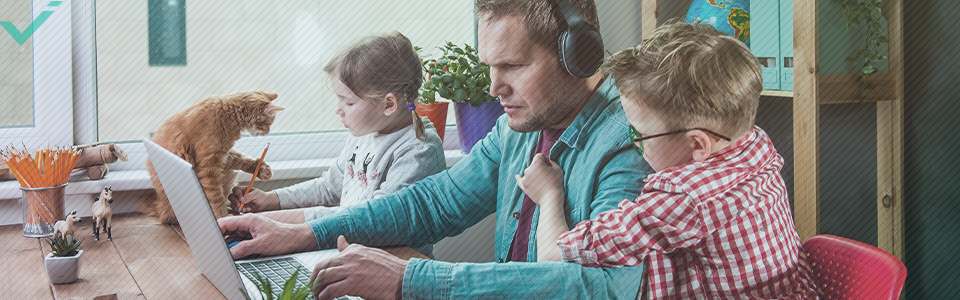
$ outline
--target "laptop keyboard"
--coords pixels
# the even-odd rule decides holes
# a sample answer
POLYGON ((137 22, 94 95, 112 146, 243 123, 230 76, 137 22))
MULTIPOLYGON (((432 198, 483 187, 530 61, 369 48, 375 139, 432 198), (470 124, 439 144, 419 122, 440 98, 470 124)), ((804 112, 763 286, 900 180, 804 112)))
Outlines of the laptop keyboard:
MULTIPOLYGON (((306 269, 297 261, 291 257, 278 258, 253 262, 242 262, 238 263, 238 267, 240 273, 252 281, 257 283, 255 274, 259 274, 271 284, 274 292, 274 297, 279 297, 285 283, 292 276, 294 272, 300 269, 295 284, 296 288, 304 287, 308 285, 312 270, 306 269)), ((308 299, 314 299, 311 295, 308 299)))

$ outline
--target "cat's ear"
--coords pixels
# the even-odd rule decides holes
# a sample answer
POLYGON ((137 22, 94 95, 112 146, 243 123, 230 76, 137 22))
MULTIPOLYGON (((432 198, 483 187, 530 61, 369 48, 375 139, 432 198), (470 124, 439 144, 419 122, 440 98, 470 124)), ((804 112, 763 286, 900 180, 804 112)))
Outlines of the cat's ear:
POLYGON ((284 110, 284 108, 282 107, 271 104, 270 104, 265 108, 264 113, 270 115, 274 114, 277 112, 284 110))
MULTIPOLYGON (((268 100, 272 101, 278 98, 278 94, 274 93, 265 93, 265 94, 268 99, 268 100)), ((282 111, 282 108, 281 109, 282 111)))

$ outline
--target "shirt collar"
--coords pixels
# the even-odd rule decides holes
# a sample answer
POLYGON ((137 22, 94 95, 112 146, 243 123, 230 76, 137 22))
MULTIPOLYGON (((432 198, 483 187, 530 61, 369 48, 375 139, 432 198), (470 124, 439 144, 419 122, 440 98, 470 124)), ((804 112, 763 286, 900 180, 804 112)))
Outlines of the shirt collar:
POLYGON ((596 121, 609 104, 619 99, 620 93, 615 85, 612 77, 606 76, 587 101, 583 108, 579 112, 572 123, 566 129, 558 141, 578 150, 582 150, 585 145, 589 131, 587 127, 596 121))

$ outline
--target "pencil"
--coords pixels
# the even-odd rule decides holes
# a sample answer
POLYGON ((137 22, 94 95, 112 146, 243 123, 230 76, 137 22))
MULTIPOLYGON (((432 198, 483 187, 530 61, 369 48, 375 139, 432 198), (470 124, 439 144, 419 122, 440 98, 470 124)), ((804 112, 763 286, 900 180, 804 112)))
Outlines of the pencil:
MULTIPOLYGON (((263 151, 261 156, 257 163, 256 167, 253 173, 250 181, 244 193, 241 197, 249 193, 255 180, 258 175, 259 171, 269 147, 269 142, 263 151)), ((241 201, 237 210, 240 211, 244 208, 245 203, 241 201)))

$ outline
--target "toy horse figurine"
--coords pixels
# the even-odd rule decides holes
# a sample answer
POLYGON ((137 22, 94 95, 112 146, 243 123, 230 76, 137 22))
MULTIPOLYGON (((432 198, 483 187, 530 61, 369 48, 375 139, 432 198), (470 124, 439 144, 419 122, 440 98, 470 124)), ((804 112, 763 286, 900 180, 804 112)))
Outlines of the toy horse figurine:
POLYGON ((75 228, 74 224, 83 222, 77 215, 77 211, 73 211, 64 218, 66 219, 55 222, 54 227, 54 236, 58 235, 61 237, 66 237, 66 235, 74 236, 74 232, 75 228))
POLYGON ((104 188, 93 204, 92 209, 94 224, 94 228, 93 228, 95 239, 99 242, 100 234, 100 228, 103 228, 105 233, 108 235, 108 240, 112 240, 111 222, 112 216, 112 210, 110 205, 113 201, 112 194, 112 188, 108 186, 104 188))

